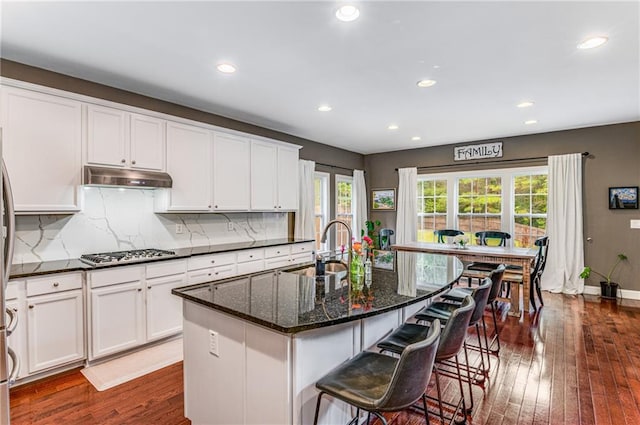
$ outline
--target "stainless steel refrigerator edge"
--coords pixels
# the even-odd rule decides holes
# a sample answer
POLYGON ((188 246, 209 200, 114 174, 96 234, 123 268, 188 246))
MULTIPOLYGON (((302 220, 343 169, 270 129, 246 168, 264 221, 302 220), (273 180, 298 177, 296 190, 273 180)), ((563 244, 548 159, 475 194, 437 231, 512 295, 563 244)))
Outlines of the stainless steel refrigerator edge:
POLYGON ((0 289, 0 425, 10 424, 9 399, 9 387, 17 376, 20 366, 16 355, 7 344, 7 338, 16 327, 18 318, 14 311, 5 308, 5 294, 9 278, 10 267, 12 262, 15 227, 15 219, 12 194, 7 172, 2 157, 2 130, 0 127, 0 163, 2 178, 0 182, 0 193, 2 209, 1 219, 2 235, 0 250, 3 254, 3 258, 0 262, 0 278, 2 282, 0 289), (8 324, 6 319, 7 315, 9 319, 8 324))

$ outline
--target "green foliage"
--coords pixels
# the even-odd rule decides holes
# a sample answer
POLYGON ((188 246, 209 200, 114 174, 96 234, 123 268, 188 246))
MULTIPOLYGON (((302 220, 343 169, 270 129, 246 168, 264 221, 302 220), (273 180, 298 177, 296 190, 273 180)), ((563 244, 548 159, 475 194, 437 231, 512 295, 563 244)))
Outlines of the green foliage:
POLYGON ((607 285, 611 285, 611 279, 614 272, 618 265, 623 261, 627 260, 629 258, 623 253, 619 253, 616 258, 616 260, 606 275, 599 272, 593 269, 589 266, 585 266, 585 267, 579 276, 583 279, 586 279, 590 277, 591 273, 593 273, 605 279, 607 285))

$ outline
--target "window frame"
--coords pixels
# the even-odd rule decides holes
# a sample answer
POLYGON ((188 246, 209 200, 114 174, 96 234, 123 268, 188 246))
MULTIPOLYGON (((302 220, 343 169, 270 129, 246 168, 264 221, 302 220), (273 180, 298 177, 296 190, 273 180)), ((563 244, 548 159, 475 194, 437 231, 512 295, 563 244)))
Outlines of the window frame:
MULTIPOLYGON (((315 214, 315 192, 314 195, 314 224, 316 218, 320 217, 321 228, 315 233, 321 235, 322 231, 328 222, 329 218, 329 188, 330 174, 325 172, 315 171, 314 174, 314 190, 315 188, 315 181, 320 178, 320 189, 322 193, 320 194, 321 214, 315 214)), ((331 235, 328 235, 326 242, 321 243, 319 239, 316 242, 316 249, 319 251, 329 251, 331 244, 331 235)))
MULTIPOLYGON (((338 192, 339 182, 348 182, 351 186, 351 202, 350 209, 351 223, 353 223, 354 217, 354 198, 353 187, 354 181, 353 176, 338 174, 334 174, 334 193, 335 197, 334 201, 334 215, 337 220, 339 218, 347 214, 339 214, 338 211, 339 197, 338 192)), ((336 253, 340 253, 340 247, 338 244, 337 230, 333 229, 334 235, 334 248, 336 253)))
MULTIPOLYGON (((502 199, 501 228, 513 235, 515 227, 515 177, 526 175, 545 174, 548 176, 549 171, 547 165, 542 165, 538 166, 533 166, 510 168, 489 169, 462 171, 442 173, 423 173, 418 175, 418 182, 426 180, 447 180, 447 228, 458 228, 458 183, 460 178, 483 178, 500 177, 502 182, 502 199)), ((416 188, 416 200, 418 198, 417 187, 416 188)))

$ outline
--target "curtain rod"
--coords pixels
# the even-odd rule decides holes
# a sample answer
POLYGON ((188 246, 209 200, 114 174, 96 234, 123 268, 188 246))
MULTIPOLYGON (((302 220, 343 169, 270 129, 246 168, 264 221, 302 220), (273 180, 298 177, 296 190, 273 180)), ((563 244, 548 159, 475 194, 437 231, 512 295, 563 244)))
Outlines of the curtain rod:
MULTIPOLYGON (((425 169, 438 168, 449 167, 462 166, 484 164, 489 164, 511 162, 519 162, 536 160, 549 159, 545 156, 543 157, 535 157, 512 159, 502 160, 484 161, 468 162, 457 164, 458 163, 441 165, 428 166, 424 166, 416 167, 418 169, 425 169)), ((589 152, 582 152, 582 157, 587 157, 589 154, 589 152)), ((395 171, 398 171, 398 168, 395 168, 395 171)))
POLYGON ((354 169, 352 168, 345 167, 328 164, 316 162, 315 164, 321 166, 332 168, 336 168, 349 171, 354 171, 354 169))

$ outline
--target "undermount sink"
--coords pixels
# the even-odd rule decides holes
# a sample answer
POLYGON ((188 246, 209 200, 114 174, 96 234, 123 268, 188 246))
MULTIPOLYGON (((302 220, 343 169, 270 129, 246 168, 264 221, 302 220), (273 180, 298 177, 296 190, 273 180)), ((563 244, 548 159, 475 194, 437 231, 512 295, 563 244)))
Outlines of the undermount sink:
MULTIPOLYGON (((344 263, 337 261, 329 261, 325 263, 325 275, 334 276, 340 280, 346 278, 347 274, 347 267, 344 263)), ((316 275, 316 266, 309 266, 299 269, 289 270, 286 272, 297 274, 302 276, 315 277, 323 277, 320 275, 316 275)))

